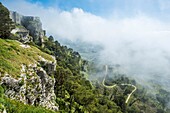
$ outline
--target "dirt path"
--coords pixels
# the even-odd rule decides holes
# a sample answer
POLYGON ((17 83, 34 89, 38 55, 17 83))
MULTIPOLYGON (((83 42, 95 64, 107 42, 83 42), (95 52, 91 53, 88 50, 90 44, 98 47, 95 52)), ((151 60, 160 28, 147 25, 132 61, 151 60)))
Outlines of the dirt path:
MULTIPOLYGON (((111 86, 106 85, 105 82, 106 77, 108 73, 108 65, 105 65, 105 70, 106 72, 103 80, 102 83, 103 86, 110 89, 116 87, 118 85, 116 84, 115 84, 111 86)), ((130 94, 128 94, 128 96, 125 102, 125 103, 129 103, 128 102, 132 94, 136 91, 137 87, 135 85, 131 84, 120 84, 123 86, 130 86, 134 88, 130 94)))
POLYGON ((137 87, 131 84, 120 84, 124 86, 124 85, 133 87, 134 88, 130 94, 128 94, 128 96, 125 102, 125 103, 129 103, 128 102, 132 94, 136 91, 137 87))

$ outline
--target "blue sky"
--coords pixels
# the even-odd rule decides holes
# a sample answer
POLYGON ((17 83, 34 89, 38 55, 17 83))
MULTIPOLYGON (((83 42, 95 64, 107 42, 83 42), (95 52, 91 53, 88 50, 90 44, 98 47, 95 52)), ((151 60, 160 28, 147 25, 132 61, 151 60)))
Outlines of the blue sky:
MULTIPOLYGON (((118 17, 132 17, 139 14, 139 13, 142 14, 156 18, 165 20, 169 20, 170 18, 170 0, 24 0, 26 1, 35 4, 37 3, 41 5, 46 8, 51 7, 56 8, 60 8, 58 9, 69 11, 76 7, 76 8, 80 8, 87 12, 100 16, 104 17, 108 17, 109 16, 114 14, 112 13, 116 13, 118 17)), ((16 2, 13 0, 0 0, 1 1, 7 5, 13 2, 16 2)), ((20 0, 16 0, 18 1, 20 0)))
POLYGON ((92 14, 106 18, 114 16, 118 18, 132 18, 139 15, 144 15, 157 19, 164 21, 169 21, 170 19, 170 0, 0 0, 6 6, 10 9, 14 10, 12 8, 16 2, 18 3, 18 8, 20 3, 21 2, 25 2, 33 4, 37 4, 45 8, 49 8, 59 9, 63 11, 70 11, 74 8, 81 8, 83 11, 88 12, 92 14))
POLYGON ((113 13, 118 13, 118 16, 123 17, 129 17, 137 15, 139 13, 140 13, 157 18, 166 19, 164 20, 169 19, 170 11, 170 1, 168 0, 27 0, 28 2, 35 3, 39 3, 45 7, 57 7, 61 9, 61 10, 65 10, 68 11, 75 7, 80 8, 87 12, 89 12, 96 15, 103 16, 109 16, 113 13))

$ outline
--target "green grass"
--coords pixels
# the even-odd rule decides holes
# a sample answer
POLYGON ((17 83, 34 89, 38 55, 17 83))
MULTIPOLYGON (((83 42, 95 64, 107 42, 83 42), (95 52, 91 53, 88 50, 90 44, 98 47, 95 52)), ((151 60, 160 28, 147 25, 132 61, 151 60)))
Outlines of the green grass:
POLYGON ((26 64, 27 65, 32 64, 38 61, 39 59, 40 61, 39 56, 41 56, 46 59, 50 61, 54 61, 52 57, 49 55, 43 52, 37 48, 33 46, 30 46, 30 48, 24 48, 20 46, 20 43, 14 40, 2 39, 0 39, 0 71, 3 75, 3 73, 7 73, 15 77, 18 75, 20 75, 21 66, 22 64, 26 64))
POLYGON ((21 102, 14 100, 10 100, 12 99, 5 98, 4 101, 4 105, 8 113, 58 113, 53 111, 40 106, 36 106, 25 104, 24 104, 21 102))

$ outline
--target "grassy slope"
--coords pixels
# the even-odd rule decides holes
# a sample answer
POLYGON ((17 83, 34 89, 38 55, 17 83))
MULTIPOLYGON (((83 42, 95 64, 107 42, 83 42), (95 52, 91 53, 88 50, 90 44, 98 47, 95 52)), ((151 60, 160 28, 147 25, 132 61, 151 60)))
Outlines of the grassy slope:
POLYGON ((22 44, 16 41, 12 40, 5 39, 7 40, 1 39, 0 40, 0 71, 3 75, 3 73, 7 73, 15 77, 18 75, 20 75, 21 65, 21 64, 25 64, 28 65, 34 63, 39 60, 39 56, 41 56, 46 59, 50 61, 53 61, 52 57, 49 55, 41 51, 37 48, 33 46, 32 46, 29 48, 24 48, 20 46, 22 44))
MULTIPOLYGON (((13 77, 17 77, 17 75, 20 75, 21 65, 21 64, 25 64, 28 65, 34 63, 39 60, 39 56, 41 56, 47 60, 52 61, 54 61, 54 59, 49 55, 43 52, 37 48, 33 46, 30 46, 30 48, 24 48, 20 46, 21 44, 21 43, 14 40, 5 39, 1 39, 0 37, 0 72, 2 75, 0 75, 2 77, 3 73, 7 73, 13 76, 13 77)), ((1 109, 2 105, 4 105, 7 111, 7 112, 20 113, 31 113, 29 112, 36 113, 42 113, 40 112, 47 113, 54 113, 54 112, 49 110, 42 107, 37 107, 29 105, 26 105, 17 101, 6 98, 0 96, 0 112, 2 112, 1 109), (21 109, 18 109, 19 108, 21 109)))

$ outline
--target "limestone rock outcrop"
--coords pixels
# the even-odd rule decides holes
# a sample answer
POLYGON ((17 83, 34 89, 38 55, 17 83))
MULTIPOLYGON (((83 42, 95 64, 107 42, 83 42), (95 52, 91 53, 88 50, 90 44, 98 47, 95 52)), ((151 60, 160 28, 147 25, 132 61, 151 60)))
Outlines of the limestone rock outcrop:
POLYGON ((18 39, 17 40, 23 43, 26 43, 32 41, 32 37, 29 36, 29 32, 26 28, 22 27, 18 28, 16 28, 11 31, 11 33, 17 35, 18 37, 18 39))
POLYGON ((22 67, 20 76, 15 77, 15 78, 7 74, 3 75, 5 76, 1 78, 1 85, 5 86, 6 87, 5 94, 9 98, 18 100, 26 104, 37 105, 39 105, 56 111, 58 110, 58 106, 56 102, 56 96, 54 92, 55 79, 52 74, 54 72, 55 72, 56 61, 54 62, 48 61, 43 58, 42 59, 44 60, 38 61, 38 62, 34 64, 26 65, 23 64, 21 67, 22 67), (43 68, 46 67, 46 69, 43 68))

